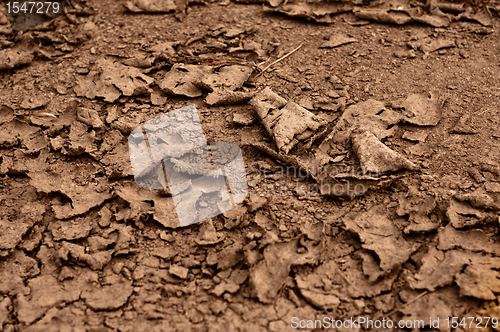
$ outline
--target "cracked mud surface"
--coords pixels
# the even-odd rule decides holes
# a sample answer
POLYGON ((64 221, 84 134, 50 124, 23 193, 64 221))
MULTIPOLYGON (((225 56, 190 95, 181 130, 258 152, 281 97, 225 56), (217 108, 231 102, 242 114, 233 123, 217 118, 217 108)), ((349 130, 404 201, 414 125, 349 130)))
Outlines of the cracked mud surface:
MULTIPOLYGON (((500 72, 498 3, 489 2, 491 17, 475 16, 455 3, 437 6, 462 11, 455 20, 443 15, 391 16, 384 11, 377 12, 379 18, 396 24, 376 23, 366 7, 352 13, 353 3, 333 3, 278 7, 279 16, 261 5, 227 2, 188 3, 166 0, 161 7, 146 7, 153 1, 88 1, 43 28, 12 34, 4 15, 0 14, 0 278, 0 327, 7 331, 296 331, 291 326, 293 316, 305 320, 360 317, 423 320, 452 317, 500 317, 500 72), (144 190, 135 184, 129 156, 128 136, 139 125, 159 115, 195 103, 208 142, 231 142, 241 146, 250 190, 244 202, 233 209, 195 225, 180 228, 169 189, 144 190), (363 195, 331 195, 326 186, 342 183, 367 186, 363 195), (280 104, 269 110, 257 93, 268 87, 280 104), (323 177, 307 167, 334 167, 337 173, 323 177), (301 45, 300 49, 263 72, 258 71, 301 45), (301 174, 287 173, 287 166, 306 166, 301 174), (325 16, 303 10, 318 7, 331 13, 325 16), (349 173, 360 165, 368 174, 349 173), (142 13, 151 9, 162 13, 142 13)), ((441 323, 440 331, 500 331, 499 327, 450 329, 441 323)), ((201 195, 196 204, 205 208, 218 203, 209 195, 201 195)), ((412 329, 382 328, 378 331, 400 331, 412 329)), ((365 327, 337 330, 375 330, 365 327)))

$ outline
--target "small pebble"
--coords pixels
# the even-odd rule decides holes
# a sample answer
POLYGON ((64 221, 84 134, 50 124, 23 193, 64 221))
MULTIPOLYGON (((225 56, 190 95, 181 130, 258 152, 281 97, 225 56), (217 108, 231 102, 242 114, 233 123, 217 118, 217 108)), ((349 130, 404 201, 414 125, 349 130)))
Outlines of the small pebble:
POLYGON ((181 279, 186 279, 188 275, 189 269, 180 265, 171 265, 169 269, 169 273, 180 278, 181 279))
POLYGON ((327 96, 331 98, 334 98, 335 99, 340 97, 340 95, 337 91, 333 90, 328 90, 326 93, 327 96))
POLYGON ((284 225, 280 225, 279 228, 280 231, 284 232, 288 231, 288 228, 284 225))
POLYGON ((302 254, 306 252, 306 249, 303 247, 301 247, 297 249, 297 253, 300 254, 302 254))
POLYGON ((168 233, 165 232, 167 231, 162 231, 161 230, 159 238, 163 240, 170 243, 174 241, 174 238, 172 234, 168 233))

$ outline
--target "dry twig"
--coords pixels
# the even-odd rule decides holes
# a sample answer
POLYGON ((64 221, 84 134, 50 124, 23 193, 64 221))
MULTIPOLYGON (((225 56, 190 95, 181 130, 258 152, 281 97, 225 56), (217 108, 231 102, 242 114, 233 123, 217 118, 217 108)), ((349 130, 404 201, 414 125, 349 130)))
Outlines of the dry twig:
POLYGON ((285 59, 294 53, 298 50, 304 45, 302 44, 299 45, 299 46, 287 54, 276 60, 264 68, 257 76, 257 77, 261 75, 268 69, 275 64, 280 62, 281 61, 285 59))
POLYGON ((388 313, 387 316, 391 316, 392 315, 398 311, 404 308, 410 304, 414 302, 422 297, 428 293, 428 291, 426 290, 414 298, 403 305, 402 307, 398 308, 395 309, 388 313))

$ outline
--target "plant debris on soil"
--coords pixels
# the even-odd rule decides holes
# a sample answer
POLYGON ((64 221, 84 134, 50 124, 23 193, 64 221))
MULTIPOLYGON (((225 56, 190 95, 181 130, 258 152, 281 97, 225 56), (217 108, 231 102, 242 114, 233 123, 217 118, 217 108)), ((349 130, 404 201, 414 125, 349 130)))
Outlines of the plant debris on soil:
POLYGON ((329 329, 322 318, 392 320, 395 327, 354 326, 352 331, 500 331, 500 249, 500 38, 499 1, 308 1, 255 0, 219 1, 136 0, 122 1, 67 1, 60 15, 25 16, 9 13, 6 1, 0 7, 0 331, 284 331, 329 329), (224 174, 249 187, 247 197, 232 186, 233 205, 208 187, 196 186, 196 177, 220 170, 228 153, 243 159, 246 173, 224 174), (199 118, 177 118, 166 129, 161 122, 180 109, 196 111, 199 118), (424 325, 402 329, 395 326, 399 322, 422 321, 424 325), (186 148, 199 138, 198 146, 208 147, 197 152, 186 148), (460 323, 458 328, 445 323, 454 316, 460 323), (148 159, 153 152, 162 154, 151 164, 148 159), (190 224, 185 215, 201 222, 190 224))

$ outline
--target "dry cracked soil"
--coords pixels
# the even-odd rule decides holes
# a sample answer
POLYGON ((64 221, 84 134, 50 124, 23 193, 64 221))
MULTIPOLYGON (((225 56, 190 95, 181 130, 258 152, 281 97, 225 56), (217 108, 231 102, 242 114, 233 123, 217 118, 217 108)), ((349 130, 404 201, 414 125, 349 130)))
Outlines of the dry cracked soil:
MULTIPOLYGON (((1 331, 131 331, 500 331, 500 74, 499 3, 494 1, 444 2, 411 0, 311 2, 285 1, 90 0, 65 2, 65 13, 56 17, 41 17, 33 27, 11 12, 12 1, 0 3, 0 327, 1 331), (170 188, 142 189, 135 181, 130 159, 132 131, 158 115, 195 104, 207 142, 233 142, 241 148, 249 191, 244 201, 228 211, 187 227, 180 227, 170 188)), ((209 189, 195 188, 186 180, 196 212, 218 213, 220 197, 209 189)), ((180 178, 197 178, 196 159, 186 153, 166 161, 180 178)), ((149 170, 144 181, 156 180, 164 174, 158 167, 149 170)))

